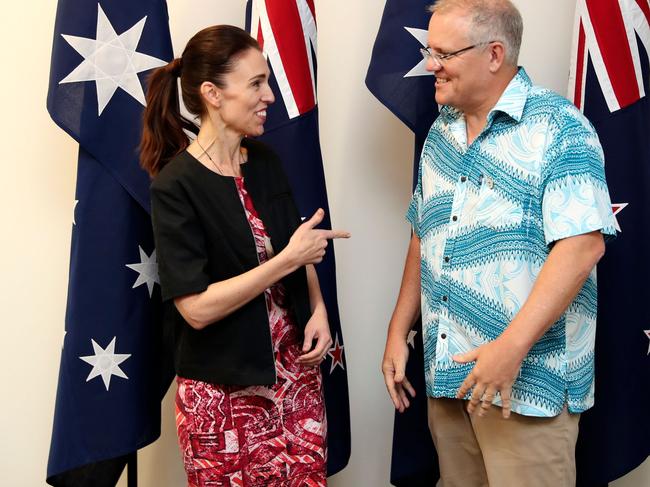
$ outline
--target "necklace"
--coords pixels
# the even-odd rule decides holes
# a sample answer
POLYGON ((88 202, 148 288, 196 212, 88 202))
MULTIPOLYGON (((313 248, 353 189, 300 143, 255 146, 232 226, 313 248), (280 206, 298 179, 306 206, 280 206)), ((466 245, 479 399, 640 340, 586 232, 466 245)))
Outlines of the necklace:
MULTIPOLYGON (((202 151, 203 152, 199 155, 199 159, 204 153, 206 155, 215 168, 218 173, 219 174, 223 176, 223 173, 219 168, 215 162, 207 151, 207 149, 203 147, 199 141, 198 136, 194 139, 197 143, 197 144, 202 151)), ((216 138, 208 145, 208 149, 209 148, 213 145, 216 140, 216 138)))
MULTIPOLYGON (((195 140, 197 144, 202 151, 199 158, 204 154, 206 155, 216 170, 220 175, 225 176, 221 170, 207 151, 213 145, 216 140, 216 136, 205 149, 199 141, 197 136, 195 140)), ((240 167, 245 160, 243 152, 245 149, 240 147, 239 152, 238 150, 240 160, 239 163, 240 167)))

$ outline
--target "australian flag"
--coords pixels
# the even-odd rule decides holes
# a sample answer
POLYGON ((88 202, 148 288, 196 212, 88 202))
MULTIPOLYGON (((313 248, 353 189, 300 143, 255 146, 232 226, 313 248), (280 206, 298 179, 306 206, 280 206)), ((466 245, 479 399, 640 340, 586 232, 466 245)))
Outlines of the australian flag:
MULTIPOLYGON (((317 35, 314 0, 248 0, 246 21, 247 29, 258 41, 268 60, 272 75, 270 83, 277 101, 268 107, 264 134, 260 139, 272 147, 282 160, 301 214, 308 219, 319 207, 325 210, 324 226, 330 228, 329 210, 319 138, 318 115, 316 92, 316 57, 317 35)), ((321 368, 323 374, 328 427, 328 476, 338 472, 347 465, 350 454, 350 425, 348 391, 345 355, 337 302, 334 248, 329 244, 324 260, 317 267, 322 294, 327 308, 333 344, 321 368)))
MULTIPOLYGON (((415 144, 413 172, 415 184, 420 153, 428 132, 438 112, 435 100, 434 78, 425 68, 425 61, 418 49, 427 46, 427 31, 430 14, 427 9, 433 0, 388 0, 385 6, 367 74, 366 85, 373 95, 415 133, 415 144)), ((419 319, 409 335, 410 354, 405 373, 418 393, 411 401, 411 406, 403 413, 395 412, 391 472, 391 484, 401 487, 433 486, 438 476, 437 456, 428 429, 423 360, 421 325, 419 319)))
POLYGON ((650 293, 650 167, 650 102, 646 95, 650 73, 650 5, 648 0, 578 0, 577 5, 569 96, 595 126, 604 150, 606 176, 620 235, 608 245, 606 253, 598 266, 598 318, 596 340, 596 406, 582 415, 577 449, 578 485, 584 487, 602 485, 625 474, 643 462, 650 453, 650 328, 650 309, 647 304, 650 293))
POLYGON ((46 481, 53 486, 114 486, 123 469, 127 456, 155 440, 160 433, 160 400, 174 372, 160 355, 161 339, 159 330, 160 296, 155 252, 149 215, 149 177, 139 168, 137 148, 140 139, 142 110, 145 103, 143 80, 149 70, 165 64, 172 56, 166 5, 164 0, 116 0, 101 2, 82 0, 60 0, 57 9, 47 107, 53 121, 79 143, 78 171, 73 224, 67 310, 52 436, 46 481))

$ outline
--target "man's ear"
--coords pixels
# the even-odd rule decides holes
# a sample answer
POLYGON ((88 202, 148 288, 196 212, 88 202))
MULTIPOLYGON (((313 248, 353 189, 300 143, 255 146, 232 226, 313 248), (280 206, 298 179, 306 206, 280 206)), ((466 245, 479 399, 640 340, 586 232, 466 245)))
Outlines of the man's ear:
POLYGON ((489 66, 490 72, 495 73, 499 70, 504 63, 506 54, 505 47, 502 42, 496 41, 489 44, 489 48, 490 62, 489 66))

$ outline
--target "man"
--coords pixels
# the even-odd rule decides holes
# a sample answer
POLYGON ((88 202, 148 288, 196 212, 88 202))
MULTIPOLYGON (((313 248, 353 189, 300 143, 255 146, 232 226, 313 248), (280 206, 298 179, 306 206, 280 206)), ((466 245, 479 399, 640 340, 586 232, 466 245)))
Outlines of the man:
POLYGON ((407 334, 421 311, 423 326, 424 360, 430 430, 439 455, 442 486, 547 486, 558 487, 575 485, 575 451, 579 414, 593 405, 594 340, 596 317, 595 265, 604 253, 604 236, 616 234, 604 173, 602 150, 592 126, 566 99, 532 84, 524 69, 516 66, 523 28, 521 15, 509 0, 439 0, 433 7, 428 32, 428 48, 421 50, 436 78, 436 102, 443 107, 429 134, 421 156, 418 183, 406 217, 414 226, 399 295, 389 328, 382 368, 388 391, 397 409, 403 411, 415 393, 404 373, 408 355, 407 334))

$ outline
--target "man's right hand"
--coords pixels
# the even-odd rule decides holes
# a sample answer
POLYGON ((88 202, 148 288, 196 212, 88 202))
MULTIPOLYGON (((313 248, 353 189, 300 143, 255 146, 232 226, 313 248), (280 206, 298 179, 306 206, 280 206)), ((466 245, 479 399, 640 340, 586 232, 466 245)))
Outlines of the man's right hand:
POLYGON ((410 406, 409 396, 414 397, 416 393, 414 389, 406 377, 405 373, 405 369, 409 354, 408 345, 405 338, 399 337, 389 337, 387 340, 385 351, 382 363, 382 371, 388 392, 397 410, 403 412, 410 406))

